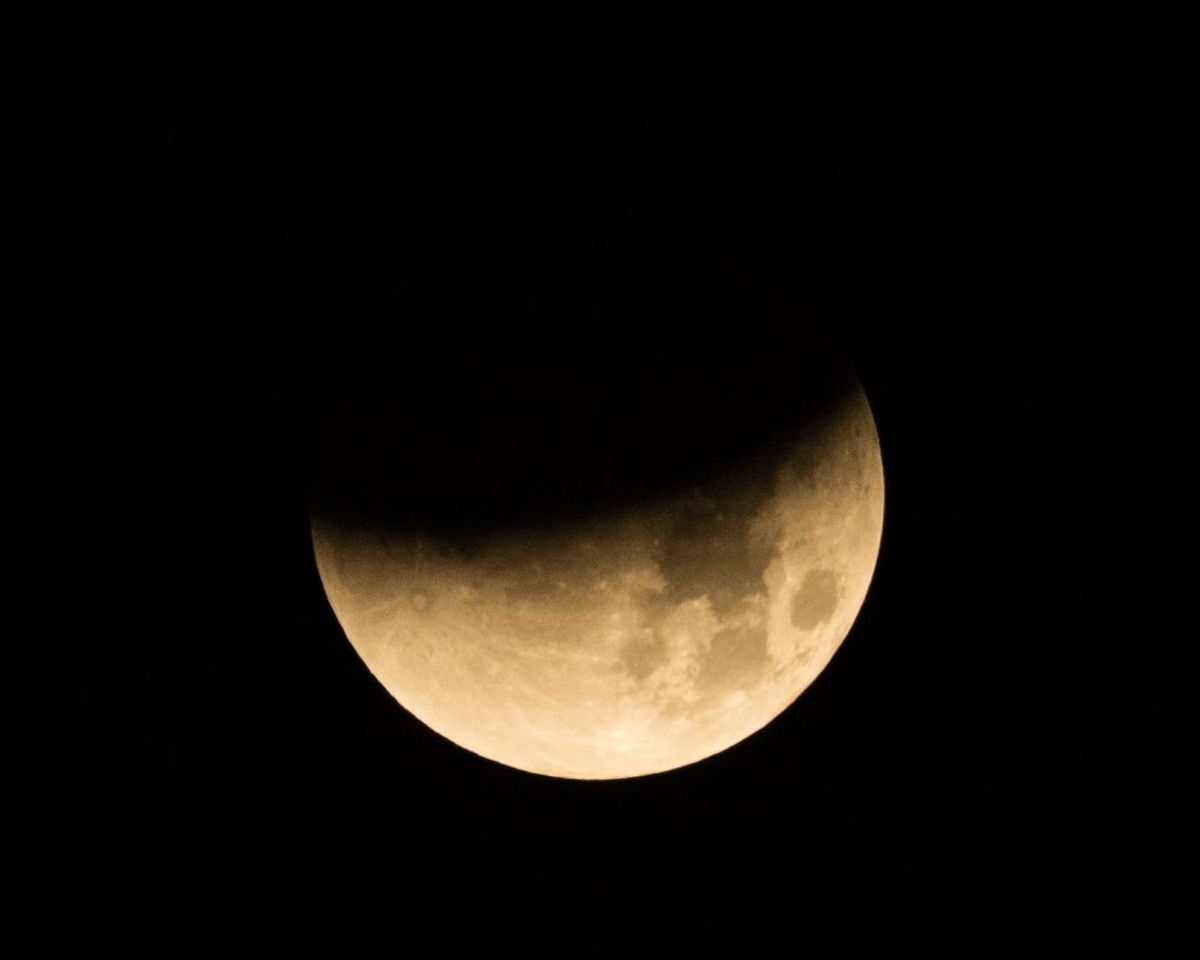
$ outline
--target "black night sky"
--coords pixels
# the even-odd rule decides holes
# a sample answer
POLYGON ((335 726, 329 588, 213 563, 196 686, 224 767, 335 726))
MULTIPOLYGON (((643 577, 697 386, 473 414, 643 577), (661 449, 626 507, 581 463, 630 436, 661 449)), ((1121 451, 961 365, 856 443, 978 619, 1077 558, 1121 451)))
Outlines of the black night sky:
POLYGON ((9 602, 19 699, 14 870, 42 942, 90 944, 87 954, 292 956, 350 951, 349 938, 399 953, 607 949, 758 941, 801 952, 826 941, 919 947, 931 957, 1083 949, 1122 940, 1180 945, 1198 905, 1186 773, 1196 728, 1183 646, 1194 500, 1185 456, 1193 439, 1192 332, 1165 281, 1178 267, 1173 28, 1130 23, 1128 7, 1104 4, 1076 22, 908 19, 854 26, 749 20, 579 23, 506 20, 193 24, 102 21, 42 37, 14 89, 17 122, 32 124, 15 191, 23 249, 38 262, 14 280, 33 306, 7 351, 18 578, 9 602), (530 776, 465 753, 415 721, 375 682, 340 632, 315 573, 307 521, 314 470, 330 454, 421 464, 427 481, 404 505, 426 523, 463 527, 534 520, 694 471, 779 428, 780 404, 829 346, 849 357, 870 398, 881 436, 888 497, 882 551, 868 600, 836 659, 789 711, 737 748, 691 767, 641 780, 583 783, 530 776))

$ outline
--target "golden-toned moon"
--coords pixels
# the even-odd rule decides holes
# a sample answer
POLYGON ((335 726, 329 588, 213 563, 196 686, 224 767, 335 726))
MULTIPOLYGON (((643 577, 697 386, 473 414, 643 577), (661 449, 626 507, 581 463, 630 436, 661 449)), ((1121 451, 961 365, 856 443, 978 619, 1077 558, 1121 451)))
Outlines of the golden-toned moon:
POLYGON ((411 536, 384 534, 313 515, 312 532, 317 567, 334 611, 356 651, 395 699, 429 727, 467 750, 522 770, 579 780, 631 777, 674 769, 720 752, 762 728, 794 701, 822 671, 849 631, 868 591, 881 539, 884 498, 879 441, 867 399, 858 384, 832 409, 770 453, 702 481, 691 490, 609 516, 558 524, 552 529, 487 537, 466 550, 411 536))

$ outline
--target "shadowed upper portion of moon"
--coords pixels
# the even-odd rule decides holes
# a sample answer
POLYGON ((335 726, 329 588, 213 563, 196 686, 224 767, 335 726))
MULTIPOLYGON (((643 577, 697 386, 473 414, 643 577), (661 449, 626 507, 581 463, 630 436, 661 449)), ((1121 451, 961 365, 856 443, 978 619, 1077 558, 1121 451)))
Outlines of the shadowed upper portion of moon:
MULTIPOLYGON (((604 512, 693 487, 698 479, 739 464, 830 409, 853 381, 826 333, 827 319, 811 316, 745 261, 692 248, 668 256, 654 248, 623 258, 596 259, 592 250, 559 250, 549 240, 494 254, 486 250, 400 271, 399 289, 371 300, 371 318, 339 317, 322 375, 314 454, 314 498, 320 512, 399 532, 419 529, 433 536, 467 540, 481 531, 540 528, 544 523, 604 512)), ((699 506, 682 523, 709 523, 699 506)), ((682 575, 688 563, 719 561, 677 557, 682 575)))

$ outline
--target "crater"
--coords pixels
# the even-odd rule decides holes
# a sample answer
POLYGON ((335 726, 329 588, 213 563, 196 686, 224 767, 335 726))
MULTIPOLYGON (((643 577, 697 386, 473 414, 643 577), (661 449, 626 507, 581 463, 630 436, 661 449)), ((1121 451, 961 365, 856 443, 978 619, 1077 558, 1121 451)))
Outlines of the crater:
POLYGON ((792 625, 798 629, 805 630, 813 629, 830 618, 836 609, 839 596, 838 576, 834 571, 817 569, 809 571, 800 588, 793 596, 790 617, 792 625))

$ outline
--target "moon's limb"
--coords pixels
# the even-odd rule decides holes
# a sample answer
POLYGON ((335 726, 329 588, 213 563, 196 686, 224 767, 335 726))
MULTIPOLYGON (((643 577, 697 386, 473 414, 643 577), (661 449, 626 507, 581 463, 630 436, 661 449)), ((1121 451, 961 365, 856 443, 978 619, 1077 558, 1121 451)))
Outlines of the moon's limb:
POLYGON ((673 769, 722 751, 768 724, 816 678, 847 634, 865 598, 878 554, 883 518, 883 475, 878 438, 866 397, 859 387, 821 421, 810 425, 776 457, 703 482, 690 492, 611 517, 479 542, 469 553, 413 538, 398 538, 333 525, 314 515, 312 528, 316 562, 331 603, 348 637, 376 677, 401 704, 438 733, 482 756, 532 772, 581 779, 628 777, 673 769))

